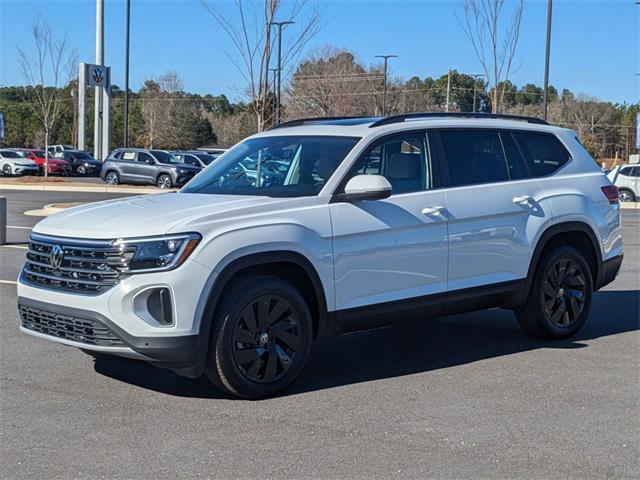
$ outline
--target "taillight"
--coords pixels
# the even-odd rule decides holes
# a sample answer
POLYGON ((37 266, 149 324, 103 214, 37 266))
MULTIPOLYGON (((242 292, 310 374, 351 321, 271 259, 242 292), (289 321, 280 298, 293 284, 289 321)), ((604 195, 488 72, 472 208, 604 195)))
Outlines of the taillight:
POLYGON ((613 185, 607 185, 600 188, 606 197, 610 204, 619 204, 619 190, 617 186, 613 185))

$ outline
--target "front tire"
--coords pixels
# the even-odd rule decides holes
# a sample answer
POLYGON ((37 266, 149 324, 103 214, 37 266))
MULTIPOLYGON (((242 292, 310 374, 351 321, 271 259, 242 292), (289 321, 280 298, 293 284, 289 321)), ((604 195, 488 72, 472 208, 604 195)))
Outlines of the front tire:
POLYGON ((559 246, 546 253, 536 272, 529 296, 524 306, 516 311, 517 318, 522 328, 531 335, 544 339, 562 339, 572 336, 580 330, 586 321, 591 310, 593 291, 593 283, 592 276, 589 266, 581 253, 573 247, 567 246, 559 246))
POLYGON ((163 189, 165 189, 172 188, 173 184, 173 183, 170 176, 165 174, 163 174, 158 177, 157 182, 157 187, 163 189))
POLYGON ((82 165, 81 165, 77 167, 76 172, 79 175, 83 175, 83 176, 87 174, 87 168, 82 165))
POLYGON ((5 164, 2 169, 2 174, 5 176, 12 176, 12 170, 10 165, 9 164, 5 164))
POLYGON ((290 284, 276 277, 257 275, 252 275, 243 278, 231 286, 223 295, 214 314, 207 360, 205 366, 205 378, 215 386, 228 393, 249 399, 266 397, 286 388, 294 382, 304 368, 310 352, 312 337, 312 321, 308 306, 299 292, 290 284))

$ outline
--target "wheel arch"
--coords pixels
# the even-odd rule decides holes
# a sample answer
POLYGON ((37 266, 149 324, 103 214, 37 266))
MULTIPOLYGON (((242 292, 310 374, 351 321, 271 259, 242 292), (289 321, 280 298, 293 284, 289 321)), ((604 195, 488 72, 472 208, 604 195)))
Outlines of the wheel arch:
POLYGON ((599 284, 599 280, 602 274, 602 254, 599 244, 598 238, 592 227, 587 223, 579 221, 568 221, 549 226, 540 236, 536 244, 531 258, 526 279, 526 284, 522 296, 516 303, 524 303, 529 293, 541 258, 544 253, 550 249, 560 245, 568 245, 573 247, 580 251, 589 265, 593 279, 594 288, 599 284))
POLYGON ((326 296, 320 277, 312 262, 302 254, 294 251, 284 250, 277 250, 257 253, 250 253, 233 260, 224 266, 206 292, 202 292, 206 301, 200 320, 198 338, 198 356, 199 364, 203 366, 206 358, 213 317, 219 301, 227 286, 242 276, 252 274, 264 274, 274 276, 284 280, 298 288, 305 299, 311 311, 314 328, 313 339, 319 339, 324 338, 332 333, 333 325, 331 316, 328 312, 326 296))

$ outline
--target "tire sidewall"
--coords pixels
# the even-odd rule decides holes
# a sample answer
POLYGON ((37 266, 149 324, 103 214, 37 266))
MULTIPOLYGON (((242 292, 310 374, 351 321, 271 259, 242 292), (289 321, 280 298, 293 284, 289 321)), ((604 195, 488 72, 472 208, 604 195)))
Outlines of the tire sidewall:
POLYGON ((589 316, 592 304, 593 292, 593 287, 592 272, 583 256, 574 248, 567 246, 563 246, 550 251, 537 273, 532 293, 535 300, 535 314, 541 326, 547 334, 554 338, 566 338, 576 333, 584 324, 589 316), (576 262, 582 270, 586 282, 585 289, 585 299, 583 309, 577 321, 566 327, 558 326, 552 322, 544 307, 544 294, 543 292, 545 280, 550 270, 556 263, 563 259, 569 259, 576 262))
POLYGON ((211 338, 210 349, 215 341, 215 355, 210 356, 209 361, 215 361, 217 368, 222 372, 221 379, 227 388, 245 398, 259 398, 267 396, 284 389, 292 383, 298 377, 305 365, 310 352, 313 330, 310 312, 304 300, 297 290, 289 284, 277 278, 264 277, 253 282, 244 285, 242 291, 236 291, 233 297, 232 307, 226 312, 220 312, 224 317, 217 338, 211 338), (257 298, 264 295, 277 295, 287 300, 296 311, 299 321, 300 337, 300 348, 292 365, 282 378, 270 383, 259 383, 246 378, 239 370, 233 357, 233 331, 239 316, 245 307, 257 298))
POLYGON ((166 174, 161 174, 158 178, 156 184, 157 188, 171 188, 173 183, 170 176, 166 174), (162 186, 163 184, 162 179, 167 178, 169 181, 167 185, 168 186, 162 186))
POLYGON ((619 193, 621 202, 633 202, 635 199, 635 195, 630 190, 626 189, 620 189, 619 193), (628 195, 628 199, 624 199, 621 197, 625 194, 628 195))
POLYGON ((112 185, 117 185, 120 183, 119 179, 119 175, 115 172, 111 171, 109 172, 108 172, 105 178, 106 179, 106 183, 112 185), (108 179, 109 179, 110 175, 115 180, 113 183, 109 183, 108 179))

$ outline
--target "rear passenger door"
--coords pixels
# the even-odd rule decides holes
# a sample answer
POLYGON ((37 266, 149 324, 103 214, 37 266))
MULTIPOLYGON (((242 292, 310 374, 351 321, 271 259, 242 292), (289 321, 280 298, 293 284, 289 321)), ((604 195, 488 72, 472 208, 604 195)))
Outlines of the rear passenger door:
POLYGON ((392 196, 383 200, 330 203, 330 209, 333 232, 336 307, 339 311, 365 306, 371 306, 445 292, 447 279, 446 218, 443 214, 445 205, 444 192, 434 189, 435 173, 432 168, 431 156, 425 131, 415 131, 387 136, 376 141, 362 153, 335 193, 342 193, 346 182, 355 175, 372 174, 385 176, 392 186, 392 196))
POLYGON ((538 203, 541 192, 538 182, 531 178, 521 155, 510 132, 491 129, 446 129, 435 132, 445 188, 449 223, 448 238, 449 242, 448 289, 454 291, 518 280, 526 277, 532 250, 531 235, 551 214, 542 209, 538 203))

